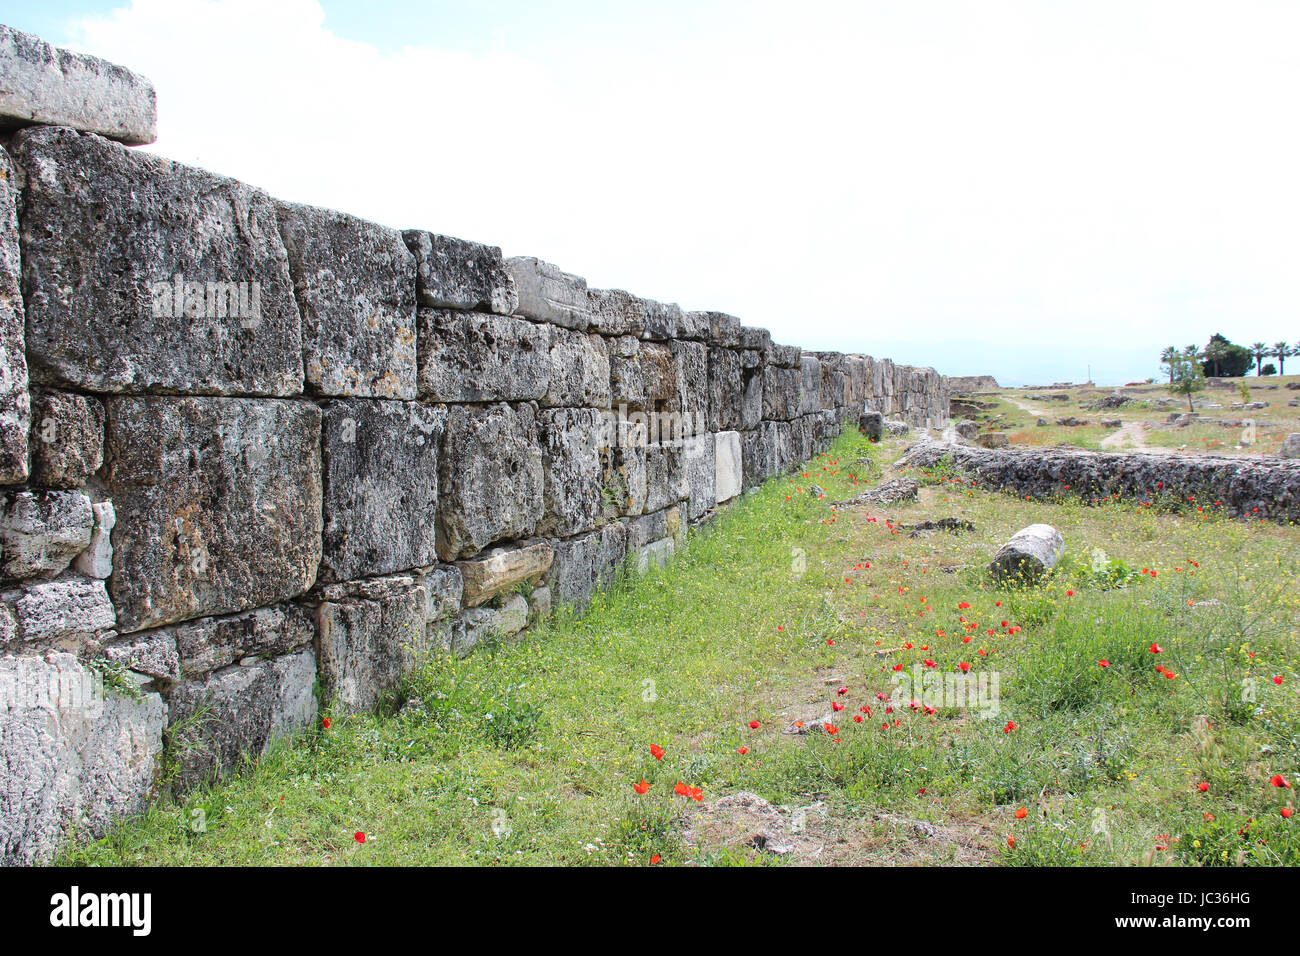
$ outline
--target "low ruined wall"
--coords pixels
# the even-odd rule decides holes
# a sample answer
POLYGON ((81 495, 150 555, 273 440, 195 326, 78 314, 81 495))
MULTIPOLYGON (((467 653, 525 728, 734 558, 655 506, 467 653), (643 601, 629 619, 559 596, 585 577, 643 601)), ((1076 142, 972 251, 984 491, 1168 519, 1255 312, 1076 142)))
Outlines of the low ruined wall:
POLYGON ((1300 520, 1300 460, 1289 459, 1198 455, 1188 456, 1136 453, 1116 454, 1067 449, 990 449, 925 439, 911 446, 902 461, 921 468, 949 464, 987 488, 1036 497, 1058 497, 1066 493, 1088 500, 1117 495, 1140 503, 1188 505, 1237 517, 1292 522, 1300 520))
POLYGON ((952 395, 967 395, 981 391, 997 390, 999 386, 997 379, 990 375, 978 375, 974 376, 945 376, 945 381, 952 395))
POLYGON ((939 374, 861 355, 800 351, 730 317, 588 287, 583 279, 533 258, 504 259, 498 248, 418 230, 400 232, 333 211, 282 203, 251 186, 124 147, 153 139, 153 89, 131 73, 0 29, 0 67, 41 72, 0 107, 6 128, 44 120, 0 137, 0 701, 0 862, 46 858, 75 820, 90 834, 142 807, 155 788, 163 747, 173 747, 182 787, 229 769, 239 757, 316 720, 315 682, 344 710, 369 709, 424 653, 466 653, 486 637, 515 634, 562 601, 580 606, 628 560, 643 569, 672 555, 688 528, 749 488, 815 455, 866 405, 919 426, 945 420, 949 396, 939 374), (96 674, 115 688, 99 694, 96 674))

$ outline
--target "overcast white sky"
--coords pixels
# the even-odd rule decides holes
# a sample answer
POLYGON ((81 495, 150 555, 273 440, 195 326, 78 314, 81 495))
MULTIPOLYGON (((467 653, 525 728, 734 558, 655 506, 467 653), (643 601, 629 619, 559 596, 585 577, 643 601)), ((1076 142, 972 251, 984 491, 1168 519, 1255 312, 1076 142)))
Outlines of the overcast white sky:
POLYGON ((1073 380, 1123 381, 1155 374, 1161 345, 1202 342, 1219 330, 1235 341, 1300 341, 1300 133, 1295 100, 1300 84, 1300 4, 1292 2, 879 2, 449 3, 318 3, 313 0, 142 0, 126 3, 43 0, 4 14, 5 22, 122 63, 155 81, 160 110, 157 152, 246 180, 282 198, 339 208, 396 227, 420 227, 500 245, 506 253, 539 255, 600 285, 735 314, 793 344, 885 355, 952 373, 992 372, 1006 383, 1073 380))

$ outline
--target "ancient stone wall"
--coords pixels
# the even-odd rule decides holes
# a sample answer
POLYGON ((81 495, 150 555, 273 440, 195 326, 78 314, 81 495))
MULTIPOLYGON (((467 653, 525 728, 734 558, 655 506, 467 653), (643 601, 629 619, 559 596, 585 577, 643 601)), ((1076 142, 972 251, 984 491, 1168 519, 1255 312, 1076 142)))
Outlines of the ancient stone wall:
POLYGON ((5 75, 0 162, 0 666, 0 862, 46 859, 73 825, 90 834, 141 808, 157 787, 164 748, 171 748, 179 788, 208 778, 316 719, 321 697, 345 710, 369 709, 425 653, 466 653, 488 637, 512 636, 562 602, 580 606, 627 561, 641 570, 666 561, 688 529, 751 487, 815 455, 866 405, 919 426, 944 420, 949 396, 940 375, 869 356, 803 352, 731 317, 600 289, 537 258, 504 258, 498 248, 417 229, 401 232, 334 211, 284 203, 240 182, 126 147, 153 139, 153 87, 127 71, 0 27, 0 67, 5 75))

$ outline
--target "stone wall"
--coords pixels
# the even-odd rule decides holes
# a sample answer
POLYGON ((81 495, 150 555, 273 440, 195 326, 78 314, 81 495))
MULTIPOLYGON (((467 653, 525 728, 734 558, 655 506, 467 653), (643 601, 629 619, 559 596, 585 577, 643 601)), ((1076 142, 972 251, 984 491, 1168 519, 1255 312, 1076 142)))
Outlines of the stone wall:
POLYGON ((949 391, 954 395, 967 395, 982 391, 998 390, 999 386, 995 377, 991 375, 977 375, 973 376, 945 376, 949 391))
POLYGON ((238 760, 315 721, 320 696, 345 711, 370 709, 426 653, 467 653, 480 641, 515 634, 562 602, 581 606, 627 562, 641 569, 663 563, 683 542, 686 529, 757 484, 815 455, 866 405, 919 426, 944 419, 949 395, 940 375, 863 355, 801 351, 731 317, 600 289, 537 258, 504 258, 496 247, 419 230, 396 231, 340 212, 283 203, 244 183, 126 148, 153 139, 153 87, 130 72, 0 27, 0 69, 21 79, 1 100, 0 253, 0 760, 0 862, 47 859, 73 825, 92 835, 154 796, 167 747, 179 789, 231 770, 238 760))
POLYGON ((1036 497, 1056 497, 1067 494, 1099 499, 1115 495, 1142 503, 1196 507, 1230 516, 1292 523, 1300 521, 1300 460, 1274 458, 1136 453, 1120 454, 1067 449, 987 449, 961 444, 923 439, 910 447, 902 462, 923 468, 947 464, 976 480, 982 487, 1036 497))

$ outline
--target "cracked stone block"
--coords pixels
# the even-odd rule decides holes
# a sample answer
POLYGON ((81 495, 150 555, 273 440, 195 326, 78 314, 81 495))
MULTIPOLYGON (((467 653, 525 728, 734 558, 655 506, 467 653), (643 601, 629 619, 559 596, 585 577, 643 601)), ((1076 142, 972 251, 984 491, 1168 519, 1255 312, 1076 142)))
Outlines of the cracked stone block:
POLYGON ((611 407, 628 406, 639 408, 645 404, 645 386, 641 369, 641 341, 633 336, 622 336, 608 340, 608 346, 610 365, 610 383, 611 407))
POLYGON ((626 515, 639 515, 644 509, 647 493, 646 437, 644 424, 621 417, 612 424, 615 440, 601 448, 602 491, 604 502, 604 516, 608 519, 626 515))
POLYGON ((463 573, 456 567, 435 567, 416 575, 418 582, 423 586, 426 600, 424 611, 426 623, 430 625, 454 615, 459 615, 464 602, 463 598, 465 587, 463 573))
POLYGON ((739 347, 746 350, 755 350, 761 353, 766 351, 771 346, 771 335, 767 329, 755 327, 742 326, 739 335, 739 347))
POLYGON ((696 328, 694 320, 688 320, 685 311, 675 303, 663 303, 646 299, 645 327, 641 335, 643 339, 660 342, 665 342, 685 337, 688 331, 696 328))
POLYGON ((639 352, 639 372, 644 396, 642 407, 658 412, 679 412, 681 408, 681 383, 677 361, 670 346, 654 342, 645 342, 639 352))
POLYGON ((770 343, 765 352, 765 361, 768 366, 799 369, 803 350, 796 346, 787 346, 774 343, 770 343))
POLYGON ((739 495, 743 489, 743 456, 742 437, 738 431, 719 432, 715 437, 715 481, 716 503, 720 504, 739 495))
POLYGON ((74 830, 84 837, 101 837, 114 822, 142 811, 153 786, 161 752, 165 713, 160 696, 142 690, 138 698, 108 691, 95 703, 94 675, 70 654, 56 653, 43 657, 0 657, 0 765, 6 769, 0 776, 0 865, 28 865, 49 862, 74 830))
POLYGON ((247 659, 278 657, 311 643, 316 634, 313 614, 310 609, 291 603, 282 603, 236 614, 201 618, 131 636, 140 639, 155 636, 172 644, 178 656, 180 674, 187 679, 201 676, 247 659))
MULTIPOLYGON (((742 357, 739 416, 734 427, 740 430, 750 430, 758 427, 763 417, 763 389, 764 381, 762 365, 744 366, 742 357)), ((759 353, 742 353, 742 355, 756 355, 759 353)))
POLYGON ((415 263, 399 232, 341 212, 276 201, 276 211, 302 320, 301 335, 305 384, 318 395, 413 399, 416 392, 415 263))
POLYGON ((476 607, 467 609, 462 616, 464 631, 454 650, 460 656, 464 656, 475 647, 486 642, 496 640, 507 640, 525 629, 529 622, 530 607, 527 600, 521 595, 515 594, 498 607, 476 607))
POLYGON ((696 521, 709 512, 716 503, 714 434, 705 434, 685 439, 683 443, 686 478, 689 490, 687 512, 689 520, 696 521))
POLYGON ((603 518, 605 502, 602 462, 605 450, 611 446, 611 424, 599 410, 588 408, 562 408, 542 411, 539 415, 544 481, 542 517, 536 528, 540 534, 566 537, 593 529, 603 518))
POLYGON ((30 446, 31 452, 31 483, 48 488, 71 489, 81 487, 102 466, 105 417, 104 403, 96 398, 66 392, 39 390, 33 396, 31 407, 32 425, 30 446))
POLYGON ((416 292, 422 306, 441 309, 480 310, 507 315, 515 312, 519 302, 513 279, 506 270, 500 248, 458 238, 440 235, 421 230, 405 230, 402 235, 416 262, 416 292))
POLYGON ((795 464, 807 463, 815 455, 815 427, 814 420, 817 416, 807 415, 798 418, 791 422, 791 447, 795 464))
POLYGON ((679 341, 671 344, 679 386, 679 402, 675 410, 681 414, 681 435, 696 435, 708 430, 709 395, 708 350, 703 343, 688 341, 679 341))
MULTIPOLYGON (((19 194, 15 168, 8 152, 0 146, 0 484, 19 483, 28 478, 28 433, 30 425, 30 408, 28 370, 25 352, 25 313, 22 290, 19 232, 17 209, 19 194)), ((0 38, 7 28, 0 26, 0 38)))
POLYGON ((116 397, 108 400, 106 487, 118 518, 112 533, 115 569, 109 585, 123 631, 139 630, 196 617, 234 612, 284 601, 306 591, 315 580, 321 557, 321 411, 310 402, 216 398, 116 397))
POLYGON ((822 406, 821 385, 821 364, 815 356, 805 353, 800 360, 800 397, 799 412, 806 415, 820 410, 822 406))
POLYGON ((535 408, 527 404, 516 408, 504 403, 482 408, 454 406, 449 410, 446 431, 439 460, 439 505, 437 521, 437 554, 443 562, 471 557, 497 541, 532 537, 543 514, 544 467, 535 408))
POLYGON ((795 369, 768 364, 763 371, 762 402, 762 419, 768 420, 790 421, 800 413, 801 396, 800 389, 800 371, 795 369))
POLYGON ((505 260, 505 268, 514 281, 518 296, 518 313, 532 319, 579 331, 587 329, 591 320, 586 279, 563 272, 556 266, 533 257, 514 257, 505 260))
POLYGON ((42 127, 20 131, 13 138, 12 155, 25 174, 21 228, 27 355, 31 377, 38 383, 106 393, 158 393, 290 395, 303 391, 301 323, 274 205, 265 193, 236 181, 69 129, 42 127))
POLYGON ((715 346, 708 350, 708 428, 712 431, 730 430, 741 426, 743 400, 741 356, 734 350, 715 346))
POLYGON ((521 542, 516 545, 492 548, 469 560, 456 562, 464 582, 463 599, 465 606, 473 607, 483 604, 500 593, 525 582, 534 582, 549 569, 554 558, 554 550, 550 543, 541 539, 521 542))
POLYGON ((323 546, 319 575, 321 581, 339 581, 436 564, 436 523, 438 496, 438 449, 446 425, 446 409, 413 402, 398 402, 364 399, 339 399, 323 405, 323 546))
POLYGON ((706 337, 711 345, 729 348, 736 348, 740 346, 742 325, 738 318, 722 312, 704 311, 693 313, 697 322, 705 331, 706 337))
POLYGON ((0 24, 0 74, 5 77, 0 89, 0 131, 33 124, 66 127, 94 133, 132 145, 152 144, 156 138, 156 97, 152 83, 146 78, 110 61, 54 46, 36 36, 0 24))
POLYGON ((42 491, 38 492, 11 492, 5 495, 3 514, 0 518, 0 552, 4 553, 0 570, 5 578, 53 577, 68 567, 72 560, 90 545, 94 515, 89 498, 81 491, 42 491))
POLYGON ((103 650, 107 659, 115 664, 119 664, 147 678, 168 682, 179 682, 182 678, 180 661, 174 637, 164 629, 142 632, 104 644, 103 650))
POLYGON ((315 652, 309 647, 295 653, 268 659, 252 659, 223 668, 202 679, 181 683, 167 692, 168 727, 166 737, 177 766, 176 789, 183 792, 212 779, 225 776, 245 758, 254 759, 266 753, 271 744, 313 724, 318 709, 314 689, 317 674, 315 652))
POLYGON ((474 402, 539 400, 546 396, 552 373, 551 345, 552 327, 509 316, 421 308, 418 315, 419 345, 419 388, 421 397, 443 402, 474 402))
POLYGON ((648 445, 646 451, 647 492, 644 510, 648 512, 658 511, 690 498, 690 488, 686 470, 684 442, 679 441, 648 445))
POLYGON ((527 598, 528 610, 528 625, 532 626, 550 616, 552 611, 552 598, 550 589, 544 586, 535 588, 527 598))
POLYGON ((647 314, 652 304, 623 290, 588 289, 588 300, 590 315, 590 330, 608 336, 639 336, 645 331, 647 314))
POLYGON ((94 579, 63 578, 53 581, 43 582, 18 590, 5 592, 0 598, 10 610, 16 623, 16 637, 24 642, 59 643, 75 644, 102 636, 116 625, 116 615, 103 581, 94 579))
POLYGON ((553 329, 551 333, 549 386, 541 404, 550 407, 583 407, 606 408, 611 406, 610 361, 605 341, 600 335, 553 329))
POLYGON ((643 574, 653 568, 662 570, 667 567, 670 560, 676 552, 676 544, 672 538, 663 538, 631 550, 632 561, 638 573, 643 574))
POLYGON ((321 602, 316 612, 320 674, 326 690, 349 712, 371 710, 429 651, 425 614, 427 598, 423 585, 414 575, 396 575, 327 586, 321 592, 321 602))
POLYGON ((791 423, 783 421, 765 421, 760 424, 758 429, 746 434, 742 451, 742 459, 746 484, 752 487, 761 484, 768 478, 788 471, 795 461, 794 456, 791 423))
POLYGON ((675 506, 657 512, 630 519, 626 523, 627 546, 629 554, 659 539, 670 538, 680 547, 684 545, 686 540, 686 524, 683 520, 681 508, 675 506))
POLYGON ((72 566, 75 571, 88 577, 100 579, 106 579, 111 575, 113 551, 111 540, 111 533, 116 523, 116 514, 111 501, 105 501, 91 504, 93 520, 89 546, 74 558, 72 566))
POLYGON ((610 582, 627 558, 627 531, 622 522, 605 525, 597 530, 555 543, 555 560, 546 576, 546 582, 552 593, 553 600, 581 608, 585 607, 596 589, 610 582))

